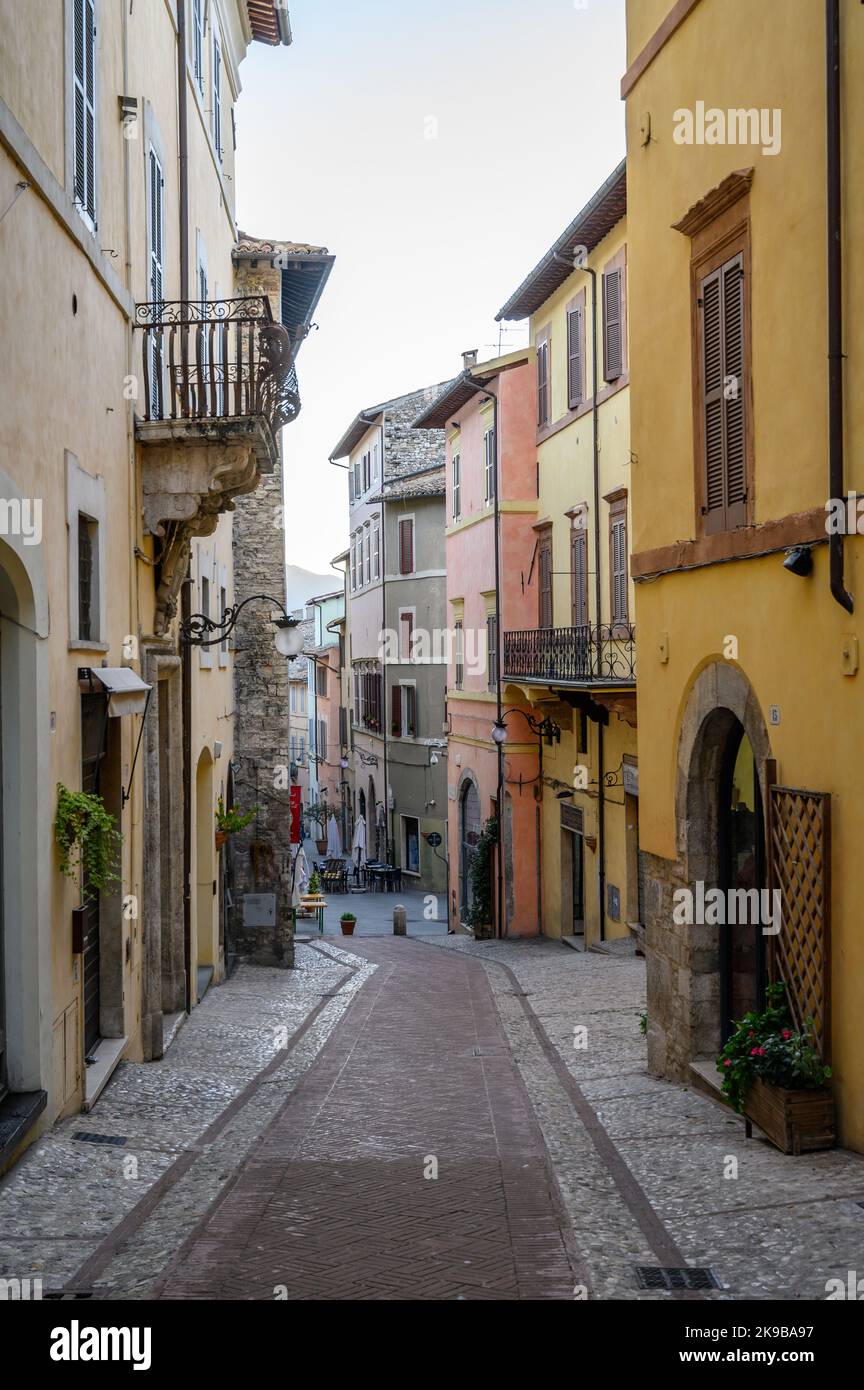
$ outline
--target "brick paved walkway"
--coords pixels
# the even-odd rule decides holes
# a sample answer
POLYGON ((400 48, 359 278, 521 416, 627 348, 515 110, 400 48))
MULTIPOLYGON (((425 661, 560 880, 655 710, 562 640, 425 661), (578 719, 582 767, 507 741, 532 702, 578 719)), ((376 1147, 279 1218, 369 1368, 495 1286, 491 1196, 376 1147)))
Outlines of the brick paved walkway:
POLYGON ((151 1291, 152 1298, 433 1299, 571 1298, 580 1274, 567 1249, 567 1228, 542 1137, 502 1028, 483 964, 467 955, 444 953, 430 961, 429 947, 415 941, 371 939, 353 941, 351 951, 379 965, 323 1048, 318 1059, 151 1291), (437 1179, 423 1176, 437 1159, 437 1179))

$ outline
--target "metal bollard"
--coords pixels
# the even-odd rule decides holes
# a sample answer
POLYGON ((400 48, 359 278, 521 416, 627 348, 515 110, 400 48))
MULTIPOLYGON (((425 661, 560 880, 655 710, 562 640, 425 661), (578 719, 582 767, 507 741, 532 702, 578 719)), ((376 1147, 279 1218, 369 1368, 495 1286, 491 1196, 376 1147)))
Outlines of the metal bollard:
POLYGON ((394 908, 393 915, 393 934, 399 936, 405 936, 407 925, 407 914, 404 906, 399 905, 394 908))

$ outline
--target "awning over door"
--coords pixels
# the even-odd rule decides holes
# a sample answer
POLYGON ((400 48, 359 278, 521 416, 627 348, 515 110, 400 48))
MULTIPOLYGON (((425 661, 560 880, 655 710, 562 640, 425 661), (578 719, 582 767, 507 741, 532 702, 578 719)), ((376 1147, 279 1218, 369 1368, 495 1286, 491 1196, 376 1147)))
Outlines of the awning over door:
POLYGON ((146 683, 132 670, 126 667, 118 668, 101 667, 89 668, 87 678, 80 683, 96 692, 100 685, 108 695, 108 716, 113 717, 144 713, 151 686, 146 683))

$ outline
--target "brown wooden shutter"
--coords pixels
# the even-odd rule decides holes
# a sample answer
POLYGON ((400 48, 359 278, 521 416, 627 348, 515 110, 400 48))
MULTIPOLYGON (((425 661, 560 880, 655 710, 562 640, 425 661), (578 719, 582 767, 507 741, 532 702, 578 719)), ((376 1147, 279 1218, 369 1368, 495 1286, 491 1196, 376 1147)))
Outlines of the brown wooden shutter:
POLYGON ((700 285, 702 372, 703 483, 703 511, 706 533, 711 534, 746 524, 747 489, 745 415, 745 371, 743 257, 738 255, 704 278, 700 285))
POLYGON ((416 687, 407 685, 404 689, 406 702, 405 721, 406 733, 413 737, 417 735, 417 694, 416 687))
POLYGON ((726 525, 728 530, 746 524, 746 498, 747 494, 744 408, 744 321, 743 258, 739 255, 723 267, 724 394, 726 473, 726 525))
POLYGON ((568 404, 571 409, 579 405, 582 399, 582 308, 577 308, 568 313, 568 404))
POLYGON ((552 586, 552 550, 551 537, 541 539, 539 551, 539 628, 551 628, 553 623, 552 586))
POLYGON ((413 519, 401 519, 399 523, 399 546, 400 574, 409 574, 413 572, 414 566, 413 543, 413 519))
POLYGON ((538 425, 542 427, 549 421, 549 383, 548 360, 548 339, 537 344, 537 381, 538 403, 538 425))
POLYGON ((400 736, 402 732, 402 711, 401 696, 402 690, 401 686, 394 684, 391 690, 391 731, 394 736, 400 736))
POLYGON ((621 376, 623 367, 622 329, 621 314, 621 269, 612 269, 603 276, 604 352, 604 379, 611 382, 621 376))
POLYGON ((588 622, 587 559, 587 535, 582 527, 572 530, 571 538, 572 623, 574 627, 586 626, 588 622))
POLYGON ((626 514, 622 513, 612 517, 610 529, 610 547, 612 614, 613 623, 626 623, 628 619, 628 579, 626 514))

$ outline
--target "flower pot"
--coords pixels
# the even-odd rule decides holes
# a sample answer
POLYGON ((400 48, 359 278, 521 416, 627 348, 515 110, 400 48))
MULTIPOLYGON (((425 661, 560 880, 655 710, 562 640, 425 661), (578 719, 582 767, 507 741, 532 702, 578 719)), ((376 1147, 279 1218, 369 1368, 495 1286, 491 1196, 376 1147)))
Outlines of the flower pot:
POLYGON ((347 920, 343 919, 339 921, 342 934, 348 936, 353 934, 356 923, 356 919, 347 920))
POLYGON ((324 856, 326 854, 327 844, 326 838, 322 839, 316 840, 316 845, 317 851, 320 856, 324 856))
POLYGON ((786 1154, 797 1154, 832 1148, 836 1141, 834 1099, 829 1087, 805 1090, 788 1090, 768 1084, 757 1076, 748 1090, 744 1103, 744 1112, 747 1138, 751 1137, 754 1123, 776 1147, 786 1154))
POLYGON ((221 849, 228 839, 228 832, 224 831, 217 831, 215 833, 215 846, 217 851, 221 850, 221 849))
POLYGON ((485 923, 481 924, 476 924, 473 929, 473 932, 475 940, 486 940, 493 939, 494 935, 494 929, 491 923, 485 923))

